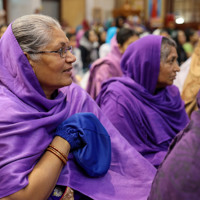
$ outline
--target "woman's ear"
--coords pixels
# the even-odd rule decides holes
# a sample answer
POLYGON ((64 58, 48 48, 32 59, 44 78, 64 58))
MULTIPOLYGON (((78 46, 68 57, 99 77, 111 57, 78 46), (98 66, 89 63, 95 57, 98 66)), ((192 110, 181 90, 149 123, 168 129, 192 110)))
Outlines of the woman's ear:
POLYGON ((30 57, 30 55, 26 52, 24 52, 24 54, 27 58, 35 74, 34 68, 35 64, 34 66, 34 62, 30 57))
POLYGON ((27 58, 29 60, 30 59, 30 55, 26 52, 24 52, 24 54, 27 58))

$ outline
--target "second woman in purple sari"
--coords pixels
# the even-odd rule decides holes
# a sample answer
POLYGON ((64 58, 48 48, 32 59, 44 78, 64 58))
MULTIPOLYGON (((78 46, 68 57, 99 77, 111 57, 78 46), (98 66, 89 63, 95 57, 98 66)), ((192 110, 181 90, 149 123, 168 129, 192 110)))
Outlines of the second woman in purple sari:
POLYGON ((189 120, 184 108, 184 104, 181 99, 178 89, 172 85, 178 71, 176 45, 174 41, 163 37, 150 35, 140 39, 129 46, 122 58, 121 62, 121 66, 124 76, 119 78, 112 78, 103 84, 101 92, 97 99, 98 104, 114 125, 129 142, 132 145, 148 160, 156 167, 161 163, 166 153, 170 143, 177 133, 185 127, 189 120))

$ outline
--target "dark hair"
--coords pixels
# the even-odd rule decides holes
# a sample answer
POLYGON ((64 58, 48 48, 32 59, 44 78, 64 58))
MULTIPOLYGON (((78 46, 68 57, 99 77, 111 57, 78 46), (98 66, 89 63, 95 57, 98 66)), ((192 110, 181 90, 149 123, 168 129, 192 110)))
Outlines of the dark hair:
POLYGON ((66 33, 66 37, 69 39, 74 36, 76 36, 76 33, 68 33, 70 32, 66 33))
POLYGON ((116 27, 119 28, 120 28, 124 25, 122 24, 120 24, 120 20, 122 20, 124 24, 125 18, 126 17, 120 16, 119 16, 115 18, 116 27))
POLYGON ((161 61, 165 61, 168 56, 169 56, 171 49, 171 47, 173 47, 177 48, 176 42, 172 39, 171 38, 163 37, 162 39, 161 48, 161 52, 160 59, 161 61))
POLYGON ((88 31, 85 31, 84 36, 85 37, 89 40, 89 36, 90 30, 86 30, 88 31))
POLYGON ((188 28, 190 29, 186 29, 185 31, 186 39, 189 43, 190 40, 190 37, 194 35, 196 32, 196 30, 192 29, 188 28))
POLYGON ((127 28, 121 28, 117 33, 116 40, 117 38, 117 43, 121 45, 122 45, 131 37, 135 35, 138 36, 138 35, 134 30, 127 28))

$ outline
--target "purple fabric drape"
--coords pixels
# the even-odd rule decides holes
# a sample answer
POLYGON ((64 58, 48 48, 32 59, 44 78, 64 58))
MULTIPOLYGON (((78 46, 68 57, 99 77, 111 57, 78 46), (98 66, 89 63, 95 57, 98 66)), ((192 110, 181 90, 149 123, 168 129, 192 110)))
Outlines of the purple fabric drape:
POLYGON ((146 158, 154 165, 157 166, 161 163, 166 153, 170 143, 177 133, 185 127, 188 122, 188 117, 184 108, 184 104, 181 99, 178 89, 174 86, 169 86, 155 93, 159 72, 160 64, 161 36, 156 36, 150 35, 138 40, 129 46, 122 58, 121 62, 121 66, 124 76, 120 78, 113 78, 104 83, 101 91, 96 101, 113 124, 128 141, 132 145, 146 158))
POLYGON ((116 36, 114 36, 111 41, 111 51, 106 57, 102 58, 100 58, 93 63, 90 70, 90 74, 87 86, 87 91, 91 96, 93 99, 97 99, 96 98, 99 93, 100 92, 102 83, 112 77, 120 77, 122 76, 122 72, 120 67, 121 53, 120 53, 116 39, 116 36))
POLYGON ((200 195, 200 175, 199 170, 200 150, 199 146, 200 142, 200 111, 194 111, 191 116, 191 121, 187 127, 177 135, 170 146, 168 153, 158 170, 154 180, 152 186, 151 192, 148 200, 179 200, 177 199, 186 200, 195 200, 199 199, 200 195))
POLYGON ((51 100, 47 99, 26 57, 22 51, 14 36, 10 25, 0 41, 0 153, 0 198, 16 192, 25 187, 28 183, 28 175, 40 158, 49 144, 52 140, 52 136, 54 131, 59 124, 72 115, 79 112, 91 112, 95 114, 107 130, 111 138, 112 152, 111 165, 109 171, 104 177, 98 178, 90 178, 83 174, 73 160, 73 157, 70 153, 68 163, 63 169, 57 184, 60 185, 68 186, 96 200, 111 200, 129 199, 146 200, 149 193, 152 180, 155 174, 155 168, 147 161, 131 146, 127 142, 118 132, 104 115, 94 101, 85 91, 75 84, 60 89, 55 99, 51 100))

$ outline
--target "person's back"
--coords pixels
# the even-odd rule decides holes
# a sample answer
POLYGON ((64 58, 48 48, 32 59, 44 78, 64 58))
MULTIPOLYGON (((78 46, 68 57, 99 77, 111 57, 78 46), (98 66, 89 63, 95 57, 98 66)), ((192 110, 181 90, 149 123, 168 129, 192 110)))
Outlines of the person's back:
POLYGON ((176 75, 176 74, 180 69, 176 62, 177 57, 175 41, 159 36, 150 35, 140 39, 129 46, 122 57, 121 66, 124 77, 114 78, 110 79, 102 85, 102 89, 96 101, 103 111, 119 131, 127 140, 133 146, 148 160, 156 167, 160 164, 164 157, 171 141, 180 130, 185 127, 188 121, 188 118, 184 108, 184 104, 180 97, 180 94, 176 86, 171 86, 176 75), (165 41, 170 41, 169 44, 163 43, 161 47, 162 40, 165 41))
POLYGON ((90 71, 90 75, 87 86, 87 91, 95 100, 100 91, 102 83, 112 77, 118 77, 122 76, 122 72, 120 67, 120 63, 121 57, 123 53, 130 43, 131 43, 138 39, 138 37, 136 33, 132 30, 131 29, 123 28, 118 32, 116 38, 115 35, 111 42, 111 51, 106 57, 96 60, 92 65, 90 71))
MULTIPOLYGON (((195 200, 199 199, 200 195, 200 186, 199 188, 200 180, 199 168, 200 150, 199 146, 200 140, 200 122, 199 124, 200 116, 200 110, 193 112, 191 119, 191 121, 185 129, 179 133, 173 141, 163 162, 160 166, 154 179, 151 190, 148 200, 179 200, 177 199, 186 200, 195 200)), ((198 106, 199 104, 199 94, 197 98, 198 106)))

